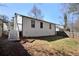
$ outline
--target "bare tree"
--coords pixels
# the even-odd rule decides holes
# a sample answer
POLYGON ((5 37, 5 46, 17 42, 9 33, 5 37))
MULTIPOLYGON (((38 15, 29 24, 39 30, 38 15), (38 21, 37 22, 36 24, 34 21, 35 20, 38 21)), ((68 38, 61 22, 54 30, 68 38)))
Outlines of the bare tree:
POLYGON ((65 12, 64 17, 64 30, 67 30, 67 14, 65 12))
POLYGON ((68 4, 63 3, 62 5, 61 3, 62 8, 61 6, 61 9, 60 9, 63 16, 62 15, 64 26, 63 24, 64 30, 67 30, 68 28, 68 15, 69 17, 68 12, 68 4))
MULTIPOLYGON (((3 34, 3 22, 8 22, 8 17, 5 15, 0 15, 0 19, 2 20, 2 36, 3 34)), ((0 3, 0 6, 4 7, 8 7, 4 4, 0 3)))
POLYGON ((79 15, 79 3, 71 3, 71 4, 70 3, 68 9, 69 9, 68 12, 69 14, 73 14, 73 17, 75 15, 76 18, 77 18, 77 20, 72 20, 72 22, 75 22, 75 24, 74 23, 72 25, 74 27, 73 29, 77 30, 78 31, 79 30, 77 25, 78 25, 78 19, 79 19, 79 16, 78 16, 79 15), (74 24, 74 25, 73 25, 74 24))
POLYGON ((70 5, 69 3, 68 9, 68 13, 72 13, 76 15, 79 13, 79 3, 71 3, 70 5))
POLYGON ((71 20, 73 20, 69 23, 71 23, 71 27, 70 25, 72 33, 74 39, 74 33, 75 29, 77 31, 79 31, 79 27, 78 24, 79 20, 78 19, 76 20, 75 21, 74 17, 79 18, 78 14, 79 16, 79 3, 72 3, 68 4, 67 8, 68 6, 67 11, 67 13, 72 17, 71 20))
POLYGON ((74 25, 76 33, 77 32, 79 32, 79 16, 75 21, 74 25))
POLYGON ((42 12, 39 8, 38 9, 36 5, 33 5, 33 7, 31 11, 30 12, 30 16, 31 16, 37 19, 42 19, 43 17, 42 12))

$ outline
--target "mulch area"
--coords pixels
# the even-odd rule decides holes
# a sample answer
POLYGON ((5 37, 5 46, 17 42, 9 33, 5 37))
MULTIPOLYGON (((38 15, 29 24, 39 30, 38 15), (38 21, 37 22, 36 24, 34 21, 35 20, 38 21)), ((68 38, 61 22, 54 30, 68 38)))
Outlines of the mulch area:
MULTIPOLYGON (((21 41, 17 42, 16 41, 12 42, 7 40, 7 38, 5 39, 4 40, 2 36, 2 41, 0 38, 0 56, 32 56, 30 55, 35 56, 51 56, 56 55, 54 56, 59 55, 66 55, 62 53, 61 53, 56 50, 51 48, 47 43, 40 42, 39 38, 37 39, 22 39, 21 41), (37 41, 39 42, 34 44, 35 41, 37 41)), ((51 38, 51 37, 50 36, 50 38, 51 38)), ((45 39, 46 39, 46 38, 45 37, 45 39)))
POLYGON ((61 52, 55 49, 50 46, 48 46, 50 45, 46 43, 48 42, 44 43, 46 42, 42 42, 39 40, 34 40, 36 41, 40 41, 36 43, 35 42, 29 43, 31 42, 27 42, 22 44, 24 47, 28 52, 30 54, 33 56, 65 56, 66 55, 67 57, 67 54, 61 52))

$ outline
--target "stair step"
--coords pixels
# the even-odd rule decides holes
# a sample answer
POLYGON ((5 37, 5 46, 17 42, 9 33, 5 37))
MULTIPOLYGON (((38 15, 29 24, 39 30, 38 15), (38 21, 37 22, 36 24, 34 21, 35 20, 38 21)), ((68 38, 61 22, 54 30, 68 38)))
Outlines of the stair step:
POLYGON ((19 32, 16 30, 10 30, 8 40, 20 40, 19 37, 19 32))

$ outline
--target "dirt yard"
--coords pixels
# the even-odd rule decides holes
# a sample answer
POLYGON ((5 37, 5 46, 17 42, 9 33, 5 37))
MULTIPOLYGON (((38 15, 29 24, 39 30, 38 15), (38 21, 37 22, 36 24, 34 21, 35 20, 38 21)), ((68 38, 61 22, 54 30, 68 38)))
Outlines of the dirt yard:
POLYGON ((0 55, 7 56, 73 56, 71 55, 79 56, 79 41, 74 39, 57 37, 48 37, 44 38, 32 39, 28 39, 22 40, 18 42, 13 42, 5 40, 0 40, 0 55))
MULTIPOLYGON (((79 56, 79 42, 73 39, 65 38, 63 38, 59 40, 53 40, 53 38, 50 39, 49 37, 48 40, 43 40, 37 39, 33 42, 31 43, 27 42, 23 44, 22 44, 26 50, 27 50, 30 55, 37 56, 71 56, 76 55, 74 56, 79 56)), ((30 40, 30 39, 29 38, 29 40, 30 40)))

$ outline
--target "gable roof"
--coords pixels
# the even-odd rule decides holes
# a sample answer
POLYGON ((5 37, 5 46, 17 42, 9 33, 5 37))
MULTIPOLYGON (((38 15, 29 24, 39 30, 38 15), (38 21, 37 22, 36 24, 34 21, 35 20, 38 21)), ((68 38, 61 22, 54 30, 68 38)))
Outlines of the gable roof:
POLYGON ((15 15, 19 15, 23 17, 26 17, 27 18, 36 20, 48 23, 55 25, 57 24, 50 22, 43 20, 37 19, 33 17, 21 15, 22 14, 15 13, 15 15))

